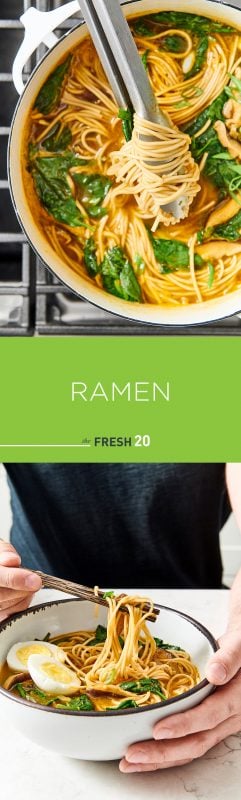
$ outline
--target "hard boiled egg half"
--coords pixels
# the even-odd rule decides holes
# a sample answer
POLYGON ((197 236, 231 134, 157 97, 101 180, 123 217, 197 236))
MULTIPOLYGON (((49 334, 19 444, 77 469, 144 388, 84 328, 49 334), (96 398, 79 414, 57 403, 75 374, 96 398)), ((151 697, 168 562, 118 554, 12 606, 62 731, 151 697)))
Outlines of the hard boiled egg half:
POLYGON ((59 661, 55 660, 47 655, 39 654, 29 655, 28 662, 28 671, 30 674, 33 681, 40 690, 50 694, 58 694, 71 695, 75 693, 79 690, 81 684, 75 672, 59 661))
POLYGON ((66 657, 64 651, 59 647, 48 642, 35 640, 31 641, 19 642, 11 647, 7 656, 7 663, 10 669, 14 671, 28 673, 29 671, 28 661, 30 656, 37 655, 48 659, 51 657, 62 663, 64 662, 66 657))

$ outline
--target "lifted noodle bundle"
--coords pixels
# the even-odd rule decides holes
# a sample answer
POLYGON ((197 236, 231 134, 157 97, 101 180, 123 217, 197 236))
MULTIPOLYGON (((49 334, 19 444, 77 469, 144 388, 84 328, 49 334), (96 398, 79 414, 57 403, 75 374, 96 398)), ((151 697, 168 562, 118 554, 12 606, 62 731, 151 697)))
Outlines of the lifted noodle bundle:
POLYGON ((181 214, 180 218, 184 218, 188 215, 189 207, 200 188, 198 183, 199 175, 199 168, 192 157, 189 148, 191 141, 190 137, 175 127, 168 127, 142 119, 135 113, 134 120, 134 126, 131 140, 123 144, 120 150, 112 152, 111 157, 112 165, 108 170, 108 174, 115 177, 118 187, 112 192, 112 196, 120 194, 129 194, 133 196, 139 207, 143 218, 152 220, 152 231, 156 230, 160 223, 167 225, 177 223, 176 218, 171 211, 166 211, 165 206, 180 199, 181 214))

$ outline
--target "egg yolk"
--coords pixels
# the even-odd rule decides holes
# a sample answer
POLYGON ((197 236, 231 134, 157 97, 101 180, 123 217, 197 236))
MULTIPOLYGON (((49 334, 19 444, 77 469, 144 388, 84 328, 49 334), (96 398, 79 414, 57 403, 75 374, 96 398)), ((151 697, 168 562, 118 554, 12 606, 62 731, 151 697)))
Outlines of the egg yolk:
POLYGON ((76 675, 72 671, 67 668, 63 666, 63 667, 58 665, 53 662, 46 662, 41 665, 41 672, 45 673, 49 677, 57 680, 63 683, 68 684, 72 683, 74 678, 76 681, 76 675))
POLYGON ((47 651, 48 653, 48 648, 46 648, 46 646, 36 643, 36 645, 34 644, 30 646, 20 648, 16 653, 16 655, 23 665, 27 666, 28 659, 30 655, 37 654, 46 654, 47 651))

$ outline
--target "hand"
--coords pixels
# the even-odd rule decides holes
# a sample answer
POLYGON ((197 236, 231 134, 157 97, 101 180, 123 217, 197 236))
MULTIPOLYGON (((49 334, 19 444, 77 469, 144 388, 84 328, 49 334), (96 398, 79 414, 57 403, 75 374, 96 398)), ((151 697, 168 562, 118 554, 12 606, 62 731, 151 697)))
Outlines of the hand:
POLYGON ((206 672, 207 679, 218 686, 218 689, 197 707, 168 717, 156 724, 153 731, 154 740, 134 744, 129 747, 125 757, 120 763, 120 771, 125 772, 138 772, 151 771, 186 764, 203 755, 210 749, 227 737, 241 731, 241 633, 237 631, 223 635, 220 640, 220 650, 210 659, 206 672))
POLYGON ((13 546, 6 542, 0 540, 0 622, 16 612, 26 609, 30 603, 34 592, 40 589, 42 585, 41 579, 28 570, 20 569, 21 559, 13 546))

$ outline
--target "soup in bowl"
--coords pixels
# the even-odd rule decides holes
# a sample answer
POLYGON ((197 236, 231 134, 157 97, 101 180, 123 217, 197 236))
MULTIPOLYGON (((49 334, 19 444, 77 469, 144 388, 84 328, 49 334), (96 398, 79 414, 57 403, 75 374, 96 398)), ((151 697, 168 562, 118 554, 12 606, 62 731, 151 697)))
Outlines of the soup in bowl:
MULTIPOLYGON (((211 633, 198 622, 185 614, 160 605, 160 615, 155 623, 148 622, 148 629, 158 643, 157 650, 174 664, 173 656, 176 651, 182 663, 189 656, 189 668, 184 671, 183 688, 177 685, 169 698, 164 684, 153 679, 148 703, 146 688, 140 687, 140 682, 129 681, 123 690, 121 681, 118 687, 119 697, 113 701, 114 689, 107 680, 105 690, 105 708, 100 704, 98 692, 85 690, 85 697, 90 702, 78 706, 73 700, 78 698, 79 692, 76 685, 69 690, 61 684, 53 686, 53 669, 57 656, 48 654, 48 664, 51 668, 51 686, 44 687, 36 672, 43 666, 41 652, 53 641, 57 650, 66 648, 66 638, 72 641, 77 632, 81 632, 83 638, 97 639, 97 653, 101 651, 96 628, 106 630, 107 610, 101 606, 97 617, 94 603, 72 599, 41 604, 11 618, 0 626, 0 702, 12 724, 33 741, 62 755, 89 760, 109 760, 121 758, 130 744, 152 738, 153 725, 159 720, 172 714, 186 710, 199 704, 214 689, 204 677, 207 662, 218 646, 211 633), (27 682, 31 676, 21 675, 22 665, 17 660, 28 647, 33 648, 28 666, 35 681, 35 692, 27 682), (5 687, 10 675, 17 673, 17 679, 5 687), (195 680, 189 684, 190 666, 194 669, 195 680), (45 698, 47 692, 51 701, 46 705, 45 698), (16 690, 16 680, 23 690, 16 690)), ((54 675, 55 682, 60 679, 58 666, 66 668, 59 659, 54 675)), ((61 671, 61 679, 66 681, 66 675, 61 671)))
POLYGON ((172 200, 179 199, 185 174, 183 218, 177 223, 165 206, 161 207, 155 192, 156 182, 160 189, 154 166, 148 173, 148 159, 141 163, 142 132, 141 121, 128 110, 118 108, 84 23, 69 32, 42 60, 25 88, 14 118, 9 145, 9 175, 14 204, 24 230, 45 264, 77 293, 103 308, 135 320, 168 325, 184 325, 208 321, 241 311, 241 38, 240 10, 208 0, 199 0, 194 13, 192 2, 168 4, 160 0, 154 7, 153 0, 138 0, 123 7, 159 107, 168 115, 173 129, 170 141, 162 132, 153 145, 164 163, 163 190, 172 200), (173 169, 165 177, 166 165, 173 161, 173 169))

